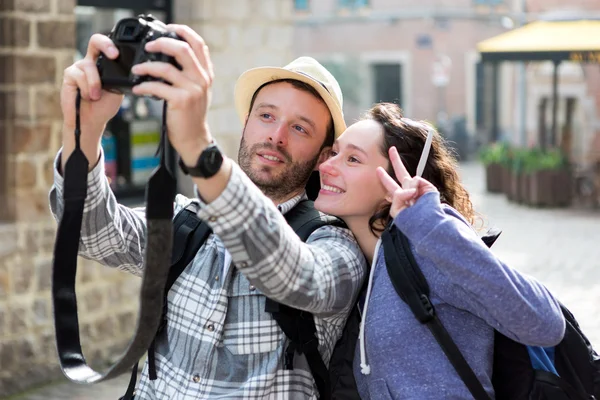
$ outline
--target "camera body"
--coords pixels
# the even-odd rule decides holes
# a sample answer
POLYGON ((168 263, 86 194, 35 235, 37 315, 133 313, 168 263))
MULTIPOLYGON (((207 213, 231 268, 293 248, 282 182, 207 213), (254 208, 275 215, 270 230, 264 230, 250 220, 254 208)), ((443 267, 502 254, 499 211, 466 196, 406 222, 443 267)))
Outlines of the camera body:
POLYGON ((125 18, 116 23, 109 35, 115 45, 119 51, 119 55, 116 59, 112 60, 101 54, 98 59, 97 64, 103 89, 121 93, 129 93, 132 87, 146 81, 163 81, 151 76, 139 76, 131 73, 131 66, 148 61, 159 61, 169 63, 181 69, 173 57, 160 53, 146 52, 145 44, 161 37, 168 37, 183 40, 173 32, 168 31, 166 25, 151 15, 140 15, 136 18, 125 18))

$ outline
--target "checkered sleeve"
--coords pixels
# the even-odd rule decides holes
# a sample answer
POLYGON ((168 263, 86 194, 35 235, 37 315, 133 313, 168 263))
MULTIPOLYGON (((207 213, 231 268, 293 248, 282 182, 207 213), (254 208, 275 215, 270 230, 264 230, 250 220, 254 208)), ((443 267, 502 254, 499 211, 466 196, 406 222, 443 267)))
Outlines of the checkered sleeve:
MULTIPOLYGON (((88 173, 87 194, 85 201, 79 250, 79 255, 85 258, 95 260, 105 265, 127 271, 137 275, 142 275, 143 262, 146 240, 146 222, 145 211, 143 207, 131 208, 118 204, 104 172, 104 155, 102 154, 96 166, 88 173)), ((58 223, 62 216, 64 208, 63 194, 64 186, 64 180, 59 170, 62 149, 56 157, 54 165, 54 183, 49 194, 50 209, 58 223)), ((179 195, 175 205, 176 211, 180 209, 187 199, 179 195)))
POLYGON ((364 278, 366 267, 365 257, 349 230, 337 227, 327 226, 317 229, 304 244, 287 223, 283 216, 273 204, 250 180, 235 163, 231 178, 222 194, 210 204, 203 204, 198 213, 199 217, 207 221, 213 230, 221 239, 231 254, 235 266, 258 288, 267 296, 284 304, 325 316, 348 310, 364 278))

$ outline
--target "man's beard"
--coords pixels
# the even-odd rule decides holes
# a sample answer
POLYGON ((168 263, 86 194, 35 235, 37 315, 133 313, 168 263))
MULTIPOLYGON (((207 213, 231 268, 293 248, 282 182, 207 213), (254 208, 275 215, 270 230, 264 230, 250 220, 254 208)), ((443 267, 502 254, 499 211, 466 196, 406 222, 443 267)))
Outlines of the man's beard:
POLYGON ((319 154, 312 160, 304 162, 293 162, 290 155, 283 149, 268 143, 258 143, 249 148, 242 135, 238 157, 238 162, 241 168, 258 188, 268 197, 274 200, 283 199, 300 189, 304 188, 312 172, 315 168, 319 159, 319 154), (268 172, 273 169, 269 166, 265 165, 252 167, 252 159, 260 149, 267 149, 276 151, 282 155, 287 165, 284 169, 275 175, 270 174, 265 178, 261 172, 268 172))

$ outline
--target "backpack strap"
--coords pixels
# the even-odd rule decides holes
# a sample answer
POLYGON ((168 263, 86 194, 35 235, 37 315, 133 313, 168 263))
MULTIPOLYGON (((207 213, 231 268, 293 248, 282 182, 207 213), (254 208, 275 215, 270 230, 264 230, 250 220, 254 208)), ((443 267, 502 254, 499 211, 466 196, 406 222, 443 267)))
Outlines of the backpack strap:
MULTIPOLYGON (((316 328, 313 315, 308 312, 300 310, 281 304, 267 297, 265 304, 265 311, 270 312, 286 336, 289 342, 285 352, 284 360, 285 368, 289 370, 293 369, 293 361, 295 353, 304 354, 320 395, 320 400, 327 400, 331 398, 331 384, 328 370, 318 349, 318 339, 316 335, 316 328)), ((285 217, 288 223, 304 243, 316 229, 328 225, 346 227, 340 219, 322 214, 314 208, 314 202, 309 200, 302 200, 291 210, 286 213, 285 217)))
POLYGON ((412 253, 408 240, 404 234, 392 225, 382 233, 382 239, 387 270, 393 285, 399 296, 406 302, 417 319, 428 327, 458 374, 465 384, 472 395, 477 400, 491 400, 489 396, 457 346, 439 319, 429 298, 430 290, 425 278, 412 253))
MULTIPOLYGON (((212 231, 209 226, 197 216, 197 207, 196 203, 191 203, 180 211, 175 217, 173 223, 173 247, 171 265, 165 286, 162 317, 161 322, 157 331, 157 335, 165 328, 167 321, 167 296, 170 289, 176 280, 186 268, 193 260, 203 243, 205 242, 212 231)), ((135 388, 137 381, 138 362, 133 367, 131 376, 126 393, 118 400, 133 400, 135 393, 135 388)), ((155 339, 148 349, 148 373, 151 380, 157 379, 155 356, 155 339)))

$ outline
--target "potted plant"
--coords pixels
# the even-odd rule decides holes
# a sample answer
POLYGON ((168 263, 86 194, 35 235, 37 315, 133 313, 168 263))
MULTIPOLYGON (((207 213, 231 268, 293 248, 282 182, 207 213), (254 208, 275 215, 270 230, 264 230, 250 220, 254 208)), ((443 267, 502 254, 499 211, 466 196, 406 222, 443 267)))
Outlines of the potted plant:
POLYGON ((566 158, 559 149, 551 149, 539 153, 530 167, 531 171, 530 176, 531 204, 538 206, 565 206, 569 204, 571 199, 571 189, 572 181, 571 174, 567 166, 566 158))
POLYGON ((491 193, 499 193, 503 192, 503 165, 506 161, 506 157, 508 152, 508 147, 505 143, 496 142, 482 148, 478 155, 485 168, 486 174, 486 190, 491 193))

